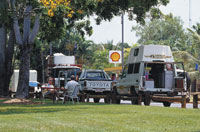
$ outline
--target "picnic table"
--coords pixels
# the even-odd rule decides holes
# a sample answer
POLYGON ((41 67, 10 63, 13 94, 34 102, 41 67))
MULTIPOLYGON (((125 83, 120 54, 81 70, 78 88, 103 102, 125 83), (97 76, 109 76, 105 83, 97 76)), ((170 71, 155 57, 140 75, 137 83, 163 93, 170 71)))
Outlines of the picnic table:
POLYGON ((50 86, 47 85, 43 85, 45 86, 41 86, 41 95, 40 100, 41 98, 41 104, 43 99, 44 99, 45 95, 43 94, 45 90, 47 92, 44 94, 51 94, 53 103, 55 103, 56 99, 58 101, 60 97, 60 94, 63 94, 65 89, 63 88, 54 87, 53 85, 48 85, 50 86))

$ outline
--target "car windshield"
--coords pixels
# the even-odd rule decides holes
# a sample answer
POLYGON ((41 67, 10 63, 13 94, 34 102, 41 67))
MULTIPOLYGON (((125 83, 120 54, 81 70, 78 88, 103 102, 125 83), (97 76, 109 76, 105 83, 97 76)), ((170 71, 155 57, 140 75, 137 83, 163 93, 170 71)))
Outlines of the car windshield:
POLYGON ((104 73, 102 72, 87 72, 86 74, 86 78, 93 79, 104 79, 105 77, 104 73))

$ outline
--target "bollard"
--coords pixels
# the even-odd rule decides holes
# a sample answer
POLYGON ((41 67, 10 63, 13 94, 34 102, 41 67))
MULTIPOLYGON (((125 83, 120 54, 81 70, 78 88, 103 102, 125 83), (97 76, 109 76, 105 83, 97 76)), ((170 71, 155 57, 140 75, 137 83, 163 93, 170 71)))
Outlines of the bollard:
POLYGON ((53 96, 52 99, 54 105, 56 98, 56 91, 54 89, 53 94, 53 96))
POLYGON ((198 94, 194 94, 193 97, 193 108, 198 108, 198 94))
POLYGON ((182 103, 182 108, 186 108, 186 95, 183 95, 182 98, 181 105, 182 103))
POLYGON ((140 93, 138 96, 138 105, 141 105, 142 103, 142 95, 140 93))
POLYGON ((89 95, 87 95, 87 102, 89 102, 89 95))

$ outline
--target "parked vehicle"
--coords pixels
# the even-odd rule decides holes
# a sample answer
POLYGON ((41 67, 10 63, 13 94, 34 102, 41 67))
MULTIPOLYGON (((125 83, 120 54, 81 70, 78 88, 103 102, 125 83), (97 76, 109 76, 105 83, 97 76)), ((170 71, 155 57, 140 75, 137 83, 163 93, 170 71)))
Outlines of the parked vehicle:
MULTIPOLYGON (((35 70, 30 70, 29 79, 29 92, 33 93, 31 94, 39 93, 41 90, 38 85, 40 83, 38 82, 37 81, 37 71, 35 70)), ((19 76, 19 70, 14 70, 13 74, 11 78, 11 84, 9 88, 9 90, 12 96, 14 96, 17 91, 18 82, 19 76)))
POLYGON ((51 77, 52 79, 53 77, 53 83, 54 87, 61 88, 59 87, 64 87, 65 83, 70 80, 70 76, 73 75, 75 75, 75 77, 78 72, 81 72, 82 65, 75 64, 75 56, 65 56, 65 55, 61 53, 57 53, 52 56, 47 57, 48 61, 47 72, 47 78, 51 77))
POLYGON ((64 87, 67 81, 68 82, 70 79, 71 75, 72 75, 76 76, 77 74, 77 73, 81 72, 81 68, 77 66, 56 66, 52 68, 51 71, 52 74, 50 74, 51 78, 52 76, 54 81, 54 86, 58 88, 64 87))
MULTIPOLYGON (((170 96, 174 96, 178 94, 178 92, 185 92, 187 91, 186 86, 186 81, 185 76, 180 76, 177 72, 176 70, 178 66, 178 68, 183 70, 184 72, 184 68, 183 63, 179 62, 179 63, 174 62, 174 60, 169 46, 157 45, 143 45, 138 47, 132 48, 125 66, 123 70, 121 78, 118 82, 118 83, 114 85, 113 90, 113 97, 114 102, 119 103, 121 99, 120 96, 136 97, 140 94, 142 94, 143 100, 145 105, 149 105, 151 100, 151 96, 154 95, 161 95, 159 94, 170 96)), ((164 106, 170 106, 171 102, 163 102, 164 106)), ((132 100, 132 104, 137 104, 137 100, 132 100)))
POLYGON ((97 103, 99 102, 100 98, 104 98, 105 103, 109 103, 111 99, 111 94, 112 82, 113 82, 107 74, 107 73, 102 70, 83 70, 80 76, 79 81, 81 88, 80 90, 89 98, 89 97, 94 99, 94 102, 97 103))
POLYGON ((70 78, 72 75, 76 76, 77 74, 81 72, 82 65, 75 64, 75 56, 67 56, 61 53, 55 53, 55 54, 51 56, 47 56, 46 78, 47 82, 40 87, 43 89, 43 96, 46 98, 52 98, 53 100, 54 101, 62 96, 64 91, 63 90, 66 84, 70 79, 70 78))

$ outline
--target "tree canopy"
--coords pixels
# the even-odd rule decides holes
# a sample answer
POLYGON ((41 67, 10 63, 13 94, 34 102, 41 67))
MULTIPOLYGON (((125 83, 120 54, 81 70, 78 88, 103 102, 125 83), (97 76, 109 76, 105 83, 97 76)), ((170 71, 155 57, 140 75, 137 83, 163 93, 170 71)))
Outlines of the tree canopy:
POLYGON ((140 25, 133 27, 133 31, 134 29, 136 32, 136 34, 139 38, 138 43, 143 44, 156 44, 167 45, 171 47, 173 51, 174 50, 185 50, 188 48, 189 42, 189 35, 185 30, 183 27, 183 22, 177 17, 175 17, 171 14, 167 15, 163 15, 161 18, 157 19, 153 19, 152 21, 145 22, 147 23, 144 25, 140 25))

